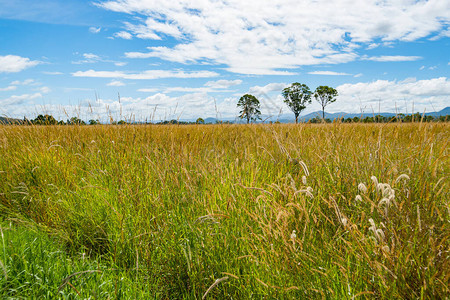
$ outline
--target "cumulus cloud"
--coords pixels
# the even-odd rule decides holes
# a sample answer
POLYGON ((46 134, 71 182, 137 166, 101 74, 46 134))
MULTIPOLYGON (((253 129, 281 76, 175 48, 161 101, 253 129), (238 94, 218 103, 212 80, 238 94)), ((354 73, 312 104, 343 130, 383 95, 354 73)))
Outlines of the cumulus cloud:
POLYGON ((45 94, 51 92, 51 89, 49 87, 45 86, 41 87, 39 90, 40 92, 45 94))
POLYGON ((128 32, 124 31, 119 31, 121 32, 116 32, 114 35, 114 37, 122 38, 123 39, 130 40, 132 39, 132 35, 128 32))
POLYGON ((0 91, 12 91, 17 89, 17 86, 13 85, 11 85, 9 86, 4 88, 0 88, 0 91))
POLYGON ((285 83, 270 83, 264 86, 256 86, 250 87, 249 92, 251 94, 257 95, 257 96, 266 94, 266 95, 272 92, 277 92, 281 93, 281 91, 285 88, 289 86, 289 84, 285 83))
POLYGON ((15 105, 19 105, 24 104, 34 99, 43 97, 41 93, 35 93, 33 94, 28 94, 18 95, 14 95, 4 99, 0 99, 0 105, 2 106, 15 105))
POLYGON ((361 109, 368 113, 380 111, 395 112, 397 111, 402 113, 411 112, 413 105, 416 112, 440 110, 448 105, 448 98, 450 94, 450 80, 445 77, 440 77, 426 80, 419 80, 411 78, 400 81, 377 80, 372 82, 351 84, 344 84, 337 87, 339 93, 338 100, 339 106, 330 109, 336 111, 357 112, 361 109))
POLYGON ((215 77, 219 75, 218 73, 210 71, 195 71, 189 72, 181 71, 159 70, 150 70, 138 73, 127 73, 120 71, 101 71, 90 70, 86 71, 79 71, 71 74, 75 77, 86 77, 109 78, 120 78, 125 79, 146 80, 164 78, 202 78, 215 77))
MULTIPOLYGON (((159 40, 166 36, 174 38, 178 41, 174 46, 150 46, 146 51, 125 53, 128 58, 142 58, 157 57, 165 60, 182 63, 205 62, 226 66, 226 70, 237 73, 261 75, 288 75, 290 69, 305 65, 343 63, 356 60, 359 56, 357 51, 362 45, 370 49, 399 41, 413 41, 446 31, 450 20, 450 2, 440 0, 418 1, 412 0, 396 1, 392 0, 382 1, 351 1, 352 9, 348 9, 349 2, 345 0, 308 0, 304 1, 278 0, 250 0, 246 1, 234 0, 227 1, 195 0, 187 2, 182 0, 162 1, 109 0, 96 3, 100 7, 112 11, 141 16, 133 23, 125 23, 126 31, 122 32, 125 38, 134 36, 138 38, 159 40)), ((416 57, 386 57, 372 58, 378 61, 407 61, 420 59, 416 57)))
POLYGON ((22 71, 26 69, 37 65, 41 63, 38 61, 33 61, 28 58, 23 57, 14 55, 7 55, 5 56, 0 56, 0 73, 14 73, 22 71))
POLYGON ((308 72, 308 74, 315 75, 323 75, 340 76, 346 76, 351 75, 353 74, 345 73, 330 71, 314 71, 312 72, 308 72))
POLYGON ((18 80, 11 82, 11 85, 29 85, 35 83, 34 79, 25 79, 27 80, 20 81, 18 80))

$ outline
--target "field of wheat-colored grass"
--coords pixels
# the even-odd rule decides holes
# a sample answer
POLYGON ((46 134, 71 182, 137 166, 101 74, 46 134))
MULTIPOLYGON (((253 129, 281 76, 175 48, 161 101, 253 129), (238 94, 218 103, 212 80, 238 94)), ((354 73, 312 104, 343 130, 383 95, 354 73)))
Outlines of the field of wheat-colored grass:
POLYGON ((447 298, 450 292, 449 155, 450 124, 444 123, 387 124, 218 125, 160 126, 155 125, 39 126, 0 126, 0 208, 2 241, 0 245, 0 297, 125 298, 199 299, 204 298, 354 299, 363 298, 447 298))

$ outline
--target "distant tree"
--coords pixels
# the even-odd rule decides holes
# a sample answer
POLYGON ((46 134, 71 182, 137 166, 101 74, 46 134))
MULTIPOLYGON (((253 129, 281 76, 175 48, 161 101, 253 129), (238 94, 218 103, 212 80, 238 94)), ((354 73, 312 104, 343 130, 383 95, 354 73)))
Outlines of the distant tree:
POLYGON ((73 117, 68 120, 67 119, 67 124, 70 125, 86 125, 86 123, 82 120, 77 117, 73 117))
POLYGON ((283 89, 282 94, 284 98, 284 101, 290 109, 294 114, 296 123, 298 123, 298 118, 301 112, 301 111, 305 109, 307 105, 311 103, 311 91, 307 85, 296 82, 290 85, 292 86, 283 89))
POLYGON ((32 123, 32 121, 31 121, 27 118, 24 116, 23 123, 25 125, 31 125, 32 123))
POLYGON ((100 122, 97 118, 97 120, 96 120, 93 119, 89 120, 89 125, 96 125, 100 124, 100 122))
POLYGON ((118 121, 118 125, 126 125, 127 123, 127 122, 123 120, 119 120, 121 121, 118 121))
POLYGON ((196 124, 205 124, 205 122, 203 118, 199 118, 196 120, 196 124))
POLYGON ((324 111, 326 106, 331 103, 335 102, 338 95, 338 94, 337 90, 331 87, 327 86, 321 86, 317 87, 314 93, 314 96, 316 100, 322 107, 322 119, 325 119, 325 116, 324 111))
POLYGON ((314 116, 316 117, 310 119, 309 122, 310 123, 320 123, 321 121, 321 120, 318 116, 314 116))
POLYGON ((259 100, 254 96, 249 94, 244 94, 239 100, 236 106, 241 108, 241 111, 239 112, 240 116, 239 116, 241 119, 246 118, 248 123, 257 119, 261 119, 260 104, 259 100))
POLYGON ((57 120, 51 115, 46 114, 44 115, 39 114, 32 122, 33 124, 40 125, 55 125, 57 124, 57 120))

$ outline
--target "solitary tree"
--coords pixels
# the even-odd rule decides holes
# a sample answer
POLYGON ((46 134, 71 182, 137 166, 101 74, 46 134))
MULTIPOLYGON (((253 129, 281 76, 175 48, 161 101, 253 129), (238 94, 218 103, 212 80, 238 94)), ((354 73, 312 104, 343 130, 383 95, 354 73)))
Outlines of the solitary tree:
POLYGON ((314 96, 316 100, 317 101, 321 104, 323 113, 321 118, 325 119, 324 110, 327 105, 336 101, 336 96, 337 98, 338 94, 337 90, 331 87, 325 86, 321 86, 317 87, 314 93, 314 96))
POLYGON ((205 122, 203 118, 199 117, 196 121, 196 124, 205 124, 205 122))
POLYGON ((296 123, 298 123, 298 118, 301 112, 301 111, 305 109, 307 105, 311 103, 311 92, 308 86, 304 84, 301 84, 296 82, 289 87, 283 89, 282 94, 285 100, 284 101, 290 109, 294 114, 296 123))
POLYGON ((260 107, 260 103, 258 99, 254 96, 249 94, 244 94, 239 100, 236 106, 241 108, 241 109, 239 113, 241 119, 246 118, 248 123, 257 119, 261 119, 260 114, 261 116, 260 107))

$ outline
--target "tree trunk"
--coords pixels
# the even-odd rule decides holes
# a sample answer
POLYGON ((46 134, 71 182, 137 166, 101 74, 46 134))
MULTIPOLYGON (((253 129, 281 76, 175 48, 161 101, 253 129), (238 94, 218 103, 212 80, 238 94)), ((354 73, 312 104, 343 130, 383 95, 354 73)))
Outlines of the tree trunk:
POLYGON ((325 120, 324 109, 324 107, 322 107, 323 115, 323 120, 325 120))

